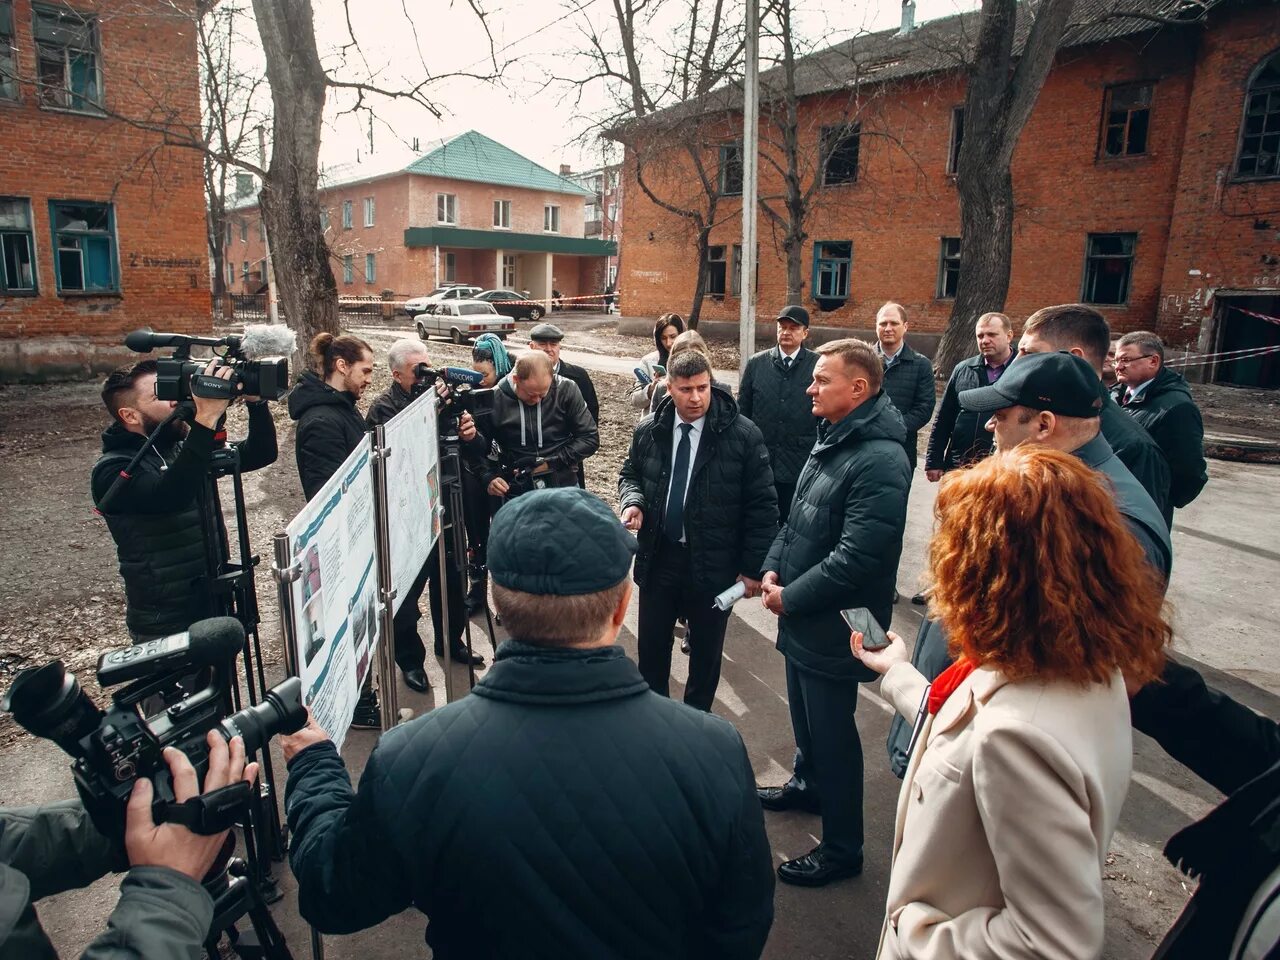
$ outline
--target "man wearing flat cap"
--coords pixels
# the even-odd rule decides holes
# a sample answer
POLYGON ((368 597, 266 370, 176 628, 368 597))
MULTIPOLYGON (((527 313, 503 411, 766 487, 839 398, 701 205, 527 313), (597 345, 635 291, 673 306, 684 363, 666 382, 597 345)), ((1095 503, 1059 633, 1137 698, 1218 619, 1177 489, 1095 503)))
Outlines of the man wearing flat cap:
POLYGON ((323 933, 354 933, 414 906, 428 916, 426 940, 438 960, 466 957, 759 957, 774 917, 771 855, 743 741, 729 722, 656 695, 615 641, 628 607, 635 540, 602 501, 579 488, 536 490, 504 505, 494 517, 487 551, 495 604, 511 634, 471 695, 383 734, 354 792, 341 758, 315 722, 281 742, 290 768, 286 801, 300 914, 323 933))
POLYGON ((776 318, 777 347, 754 354, 748 361, 743 372, 738 398, 739 412, 759 426, 769 453, 781 521, 785 523, 789 514, 797 480, 817 437, 818 418, 813 415, 808 391, 819 356, 804 346, 809 333, 810 318, 806 308, 796 305, 782 307, 776 318))
MULTIPOLYGON (((558 326, 550 323, 539 323, 533 327, 530 333, 529 349, 538 351, 547 355, 552 361, 554 374, 569 380, 577 385, 592 419, 599 426, 599 403, 595 388, 587 370, 583 367, 569 363, 561 358, 561 345, 564 335, 558 326)), ((585 488, 585 476, 581 461, 578 466, 579 486, 585 488)))

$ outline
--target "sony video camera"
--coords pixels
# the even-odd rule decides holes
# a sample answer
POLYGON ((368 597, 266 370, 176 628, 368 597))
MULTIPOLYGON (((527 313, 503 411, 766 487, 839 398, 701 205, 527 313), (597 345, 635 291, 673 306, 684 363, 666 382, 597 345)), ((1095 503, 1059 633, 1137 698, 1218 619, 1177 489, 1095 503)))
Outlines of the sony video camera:
POLYGON ((157 333, 147 329, 134 331, 126 336, 125 345, 134 352, 145 353, 164 348, 174 348, 173 356, 157 360, 156 397, 161 400, 184 401, 196 396, 229 400, 239 396, 253 396, 268 400, 279 400, 289 389, 287 354, 292 353, 296 341, 294 333, 284 325, 247 325, 243 335, 231 335, 220 338, 204 338, 172 333, 157 333), (229 380, 202 374, 208 360, 191 359, 191 348, 204 345, 227 366, 232 367, 233 375, 229 380))
POLYGON ((226 740, 241 735, 247 756, 259 751, 277 733, 294 733, 307 723, 299 678, 289 678, 269 691, 261 703, 228 716, 235 658, 244 645, 244 627, 233 617, 218 617, 197 622, 188 631, 101 655, 96 675, 103 688, 132 681, 113 695, 113 703, 106 712, 95 706, 60 660, 21 671, 0 704, 28 732, 55 742, 74 759, 72 771, 82 801, 98 831, 115 839, 123 838, 126 805, 136 778, 149 777, 154 785, 152 812, 156 823, 175 821, 200 834, 213 835, 229 828, 242 813, 251 796, 251 786, 243 782, 176 804, 170 776, 161 751, 172 745, 188 756, 201 783, 208 768, 207 732, 216 729, 226 740), (200 689, 188 694, 182 682, 193 674, 211 679, 200 689), (150 717, 143 714, 144 708, 158 704, 163 708, 150 717))

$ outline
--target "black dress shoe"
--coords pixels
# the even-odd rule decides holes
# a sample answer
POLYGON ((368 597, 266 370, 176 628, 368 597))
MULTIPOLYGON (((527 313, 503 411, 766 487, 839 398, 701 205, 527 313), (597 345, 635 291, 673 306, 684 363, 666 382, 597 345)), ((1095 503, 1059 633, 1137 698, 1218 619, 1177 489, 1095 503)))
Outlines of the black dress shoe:
POLYGON ((927 602, 927 596, 923 593, 917 593, 911 597, 911 603, 915 605, 925 605, 927 602))
POLYGON ((814 791, 798 789, 789 785, 778 787, 757 787, 757 794, 763 808, 771 811, 800 810, 816 814, 820 812, 820 802, 814 791))
POLYGON ((851 862, 836 860, 826 853, 821 845, 809 853, 801 857, 781 863, 777 869, 779 879, 789 884, 812 887, 824 886, 836 881, 860 875, 863 868, 863 862, 861 857, 851 862))
MULTIPOLYGON (((482 666, 485 662, 484 657, 477 653, 468 653, 466 647, 462 647, 451 651, 451 659, 456 664, 476 666, 482 666)), ((441 647, 437 647, 434 654, 438 657, 443 657, 443 651, 441 647)))
POLYGON ((411 689, 420 693, 425 693, 431 688, 427 677, 423 669, 418 669, 406 670, 403 674, 406 685, 411 689))

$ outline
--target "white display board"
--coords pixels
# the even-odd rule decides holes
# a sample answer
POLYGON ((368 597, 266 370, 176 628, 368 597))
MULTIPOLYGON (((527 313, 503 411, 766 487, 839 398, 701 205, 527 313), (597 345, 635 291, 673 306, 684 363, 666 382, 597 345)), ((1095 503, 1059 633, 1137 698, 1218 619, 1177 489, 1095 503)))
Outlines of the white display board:
POLYGON ((296 625, 297 662, 306 702, 316 722, 330 735, 341 750, 364 679, 374 667, 379 630, 374 501, 371 440, 367 435, 320 491, 286 528, 294 562, 300 565, 300 575, 290 586, 296 625))
POLYGON ((392 585, 395 590, 394 610, 398 610, 407 591, 430 556, 441 529, 442 506, 440 488, 437 413, 437 398, 432 391, 421 396, 384 426, 384 440, 390 452, 386 462, 387 504, 390 552, 392 567, 392 585))

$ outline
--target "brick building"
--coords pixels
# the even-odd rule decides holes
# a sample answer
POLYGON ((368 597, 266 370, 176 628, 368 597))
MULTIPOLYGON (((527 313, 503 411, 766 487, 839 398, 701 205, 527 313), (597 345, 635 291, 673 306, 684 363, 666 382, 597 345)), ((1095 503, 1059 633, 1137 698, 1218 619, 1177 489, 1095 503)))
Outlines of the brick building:
MULTIPOLYGON (((1280 13, 1274 0, 1220 0, 1203 24, 1161 25, 1135 18, 1101 18, 1108 0, 1082 0, 1015 155, 1012 172, 1017 206, 1008 312, 1020 320, 1042 305, 1081 300, 1095 304, 1118 331, 1154 327, 1172 343, 1202 352, 1280 343, 1280 326, 1235 310, 1280 316, 1280 13)), ((906 304, 915 332, 940 332, 948 320, 958 275, 960 213, 953 172, 963 128, 964 77, 952 55, 975 35, 974 14, 961 14, 909 29, 862 36, 810 57, 800 65, 800 129, 816 176, 822 177, 805 226, 803 302, 815 312, 815 324, 869 332, 877 306, 890 298, 906 304)), ((628 147, 624 188, 632 195, 622 233, 626 256, 619 287, 627 315, 653 316, 667 309, 686 310, 698 274, 688 227, 634 189, 636 153, 628 147)), ((727 90, 706 104, 675 107, 704 126, 705 164, 718 178, 721 198, 708 256, 710 296, 702 316, 736 323, 741 252, 741 94, 727 90)), ((786 300, 786 262, 776 230, 761 214, 758 300, 762 316, 786 300)), ((689 156, 676 147, 647 155, 644 177, 660 197, 687 198, 698 183, 689 156)), ((1274 356, 1208 369, 1206 376, 1280 386, 1280 363, 1274 356)), ((760 196, 779 196, 782 186, 773 165, 762 158, 760 196)), ((777 136, 765 120, 761 127, 762 153, 777 136)))
MULTIPOLYGON (((601 292, 606 258, 617 245, 583 236, 586 190, 473 130, 443 141, 407 165, 345 164, 322 173, 321 206, 340 296, 379 296, 387 290, 402 298, 422 295, 447 281, 527 291, 532 299, 548 299, 553 289, 568 297, 601 292)), ((229 212, 226 252, 228 290, 254 293, 262 287, 263 231, 255 199, 234 204, 229 212)))
POLYGON ((48 377, 108 368, 131 356, 119 346, 126 332, 143 326, 188 332, 208 331, 211 320, 201 157, 196 151, 162 147, 160 138, 118 118, 159 117, 200 129, 199 85, 194 18, 173 15, 184 5, 161 0, 79 0, 74 4, 0 0, 0 321, 0 378, 48 377))

